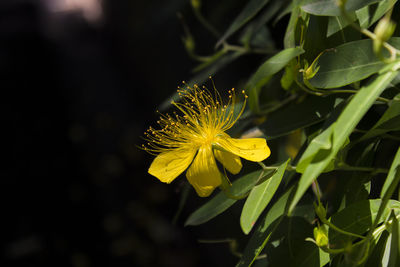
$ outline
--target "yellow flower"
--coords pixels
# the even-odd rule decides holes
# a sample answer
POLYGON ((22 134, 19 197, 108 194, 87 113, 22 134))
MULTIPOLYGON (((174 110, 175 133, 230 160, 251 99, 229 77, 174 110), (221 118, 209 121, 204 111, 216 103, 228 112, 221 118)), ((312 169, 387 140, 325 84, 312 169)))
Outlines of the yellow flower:
POLYGON ((235 111, 236 98, 234 89, 229 90, 229 102, 224 106, 221 97, 214 87, 214 93, 210 92, 205 86, 201 88, 196 85, 190 87, 184 83, 185 88, 177 87, 181 102, 171 102, 181 114, 174 113, 174 116, 168 115, 161 115, 158 123, 161 129, 155 129, 151 127, 146 131, 144 139, 148 141, 147 145, 143 145, 143 149, 156 156, 150 167, 148 172, 163 182, 170 183, 186 169, 186 177, 199 196, 204 197, 209 196, 215 188, 221 185, 222 174, 217 167, 216 158, 231 174, 237 174, 242 168, 240 157, 248 160, 257 162, 266 159, 270 154, 270 150, 264 138, 233 139, 225 132, 232 127, 244 111, 247 96, 242 92, 245 97, 243 104, 236 116, 235 111))

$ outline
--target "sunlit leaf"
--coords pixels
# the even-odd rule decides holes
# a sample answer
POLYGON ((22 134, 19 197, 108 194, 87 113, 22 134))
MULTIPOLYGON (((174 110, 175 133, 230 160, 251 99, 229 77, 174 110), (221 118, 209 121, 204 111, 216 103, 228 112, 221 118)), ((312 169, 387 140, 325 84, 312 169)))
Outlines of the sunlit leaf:
POLYGON ((274 195, 281 181, 286 169, 289 159, 285 163, 281 164, 273 176, 268 179, 262 183, 254 187, 247 198, 245 203, 243 207, 240 219, 240 224, 244 233, 248 234, 251 230, 258 218, 266 207, 274 195))
POLYGON ((397 74, 397 71, 388 71, 375 79, 368 85, 360 89, 358 93, 354 96, 345 108, 335 123, 323 132, 321 137, 316 137, 317 140, 321 139, 321 142, 315 142, 306 149, 298 165, 306 167, 302 176, 301 176, 297 190, 290 208, 292 210, 310 185, 324 170, 326 167, 336 155, 340 148, 342 148, 345 142, 353 130, 369 108, 397 74), (304 163, 301 161, 307 161, 304 163))
MULTIPOLYGON (((381 70, 385 64, 375 56, 372 47, 372 40, 368 39, 346 43, 324 53, 319 59, 318 64, 320 68, 316 75, 309 81, 314 87, 321 88, 335 88, 350 84, 363 79, 381 70)), ((400 48, 400 38, 396 37, 391 39, 390 43, 395 47, 400 48)))

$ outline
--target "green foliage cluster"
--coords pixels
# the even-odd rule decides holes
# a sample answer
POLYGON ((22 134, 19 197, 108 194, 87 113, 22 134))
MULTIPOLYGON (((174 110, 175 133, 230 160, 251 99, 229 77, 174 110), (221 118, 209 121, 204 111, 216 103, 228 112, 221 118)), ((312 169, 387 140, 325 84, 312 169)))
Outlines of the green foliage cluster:
POLYGON ((260 169, 248 172, 235 180, 229 190, 223 190, 210 199, 186 220, 186 225, 200 225, 218 216, 239 201, 244 202, 240 218, 240 225, 245 235, 249 235, 243 251, 233 251, 240 258, 236 266, 400 266, 400 246, 399 225, 400 211, 399 192, 400 168, 400 36, 395 24, 400 17, 400 4, 395 0, 286 0, 251 0, 243 4, 243 8, 224 33, 220 34, 202 12, 202 1, 192 0, 193 11, 199 22, 217 39, 216 52, 208 57, 196 55, 195 39, 187 28, 183 41, 189 55, 199 63, 192 81, 201 82, 244 55, 253 54, 264 61, 258 66, 252 66, 254 71, 243 85, 249 97, 249 108, 231 134, 240 136, 246 128, 248 134, 257 134, 266 138, 274 155, 271 167, 260 163, 260 169), (267 34, 276 23, 287 21, 282 50, 277 52, 267 34), (281 140, 296 140, 287 143, 281 140))

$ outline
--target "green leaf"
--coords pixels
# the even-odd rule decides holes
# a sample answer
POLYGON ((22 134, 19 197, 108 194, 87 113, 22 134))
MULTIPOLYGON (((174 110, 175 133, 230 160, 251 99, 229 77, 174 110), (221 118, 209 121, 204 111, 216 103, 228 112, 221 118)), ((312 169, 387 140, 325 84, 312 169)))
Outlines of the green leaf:
POLYGON ((217 43, 216 46, 218 46, 229 37, 255 16, 269 1, 270 0, 251 0, 242 10, 242 11, 235 19, 228 29, 220 39, 217 43))
POLYGON ((240 261, 238 262, 237 267, 250 266, 255 260, 264 248, 272 234, 283 218, 286 213, 288 204, 290 200, 291 196, 294 191, 294 187, 293 186, 285 192, 274 204, 269 210, 265 216, 263 220, 259 225, 248 242, 242 257, 240 261))
POLYGON ((399 267, 398 263, 400 263, 399 254, 399 238, 400 240, 399 231, 399 223, 394 212, 392 210, 392 213, 389 219, 392 220, 392 221, 389 228, 390 234, 387 240, 385 251, 383 255, 382 260, 383 266, 392 267, 399 267))
POLYGON ((364 28, 368 28, 369 27, 381 18, 384 14, 390 10, 397 1, 398 0, 382 0, 382 1, 378 3, 375 8, 375 5, 371 6, 366 6, 360 9, 355 12, 357 17, 359 21, 360 27, 364 28))
MULTIPOLYGON (((348 26, 350 22, 345 18, 342 16, 337 16, 333 17, 329 17, 328 22, 327 34, 325 35, 328 37, 343 29, 347 26, 348 26)), ((356 18, 354 14, 353 13, 349 13, 349 17, 351 18, 351 21, 354 21, 356 18)))
MULTIPOLYGON (((185 225, 199 225, 206 222, 220 214, 226 210, 238 200, 227 198, 223 192, 219 192, 217 195, 190 215, 188 219, 186 220, 185 225)), ((249 191, 258 181, 273 172, 255 171, 244 176, 240 178, 233 182, 230 192, 234 195, 241 195, 249 191)))
POLYGON ((317 162, 327 156, 331 152, 332 148, 333 134, 334 124, 326 129, 320 134, 312 140, 310 144, 302 156, 299 162, 296 167, 296 171, 300 173, 304 173, 308 167, 313 161, 317 162))
POLYGON ((304 50, 300 48, 289 48, 282 51, 265 61, 250 78, 247 83, 246 87, 248 91, 250 108, 255 112, 259 112, 260 110, 258 101, 258 97, 261 87, 267 83, 273 75, 281 70, 294 58, 304 53, 304 50))
POLYGON ((336 122, 327 129, 319 136, 316 137, 317 140, 321 140, 321 142, 315 142, 309 145, 300 160, 298 165, 306 167, 300 179, 296 193, 290 207, 290 211, 292 210, 310 185, 324 170, 326 167, 336 155, 358 123, 377 98, 385 89, 391 81, 397 74, 397 71, 389 71, 376 77, 373 82, 366 86, 361 88, 359 91, 351 100, 340 115, 336 122))
MULTIPOLYGON (((382 203, 382 199, 374 199, 372 200, 364 200, 353 204, 347 207, 336 214, 332 215, 331 220, 332 223, 339 228, 345 231, 361 235, 365 233, 370 229, 378 214, 378 212, 382 203)), ((384 218, 388 218, 392 209, 395 210, 396 215, 400 215, 400 202, 395 200, 389 200, 387 207, 378 222, 379 223, 383 222, 384 218)), ((331 245, 344 243, 343 242, 349 237, 345 235, 334 230, 330 228, 329 233, 329 239, 331 245)), ((356 237, 350 237, 353 239, 356 237)))
POLYGON ((389 131, 395 131, 400 130, 399 117, 400 119, 400 94, 397 94, 389 104, 388 108, 376 124, 366 133, 357 141, 360 142, 370 138, 378 136, 385 133, 389 131))
POLYGON ((262 183, 254 187, 247 198, 242 210, 240 221, 241 226, 244 233, 247 234, 249 233, 256 222, 258 218, 264 210, 274 195, 281 181, 286 169, 288 162, 289 164, 290 158, 286 162, 280 165, 274 175, 262 183))
MULTIPOLYGON (((340 16, 341 12, 336 0, 320 0, 303 6, 302 5, 302 9, 306 12, 313 15, 320 16, 340 16)), ((345 7, 346 12, 357 10, 373 3, 379 2, 383 0, 347 0, 345 7)))
POLYGON ((267 139, 272 139, 289 133, 297 129, 306 127, 315 124, 324 120, 333 109, 336 103, 341 100, 336 97, 338 96, 330 95, 325 97, 309 96, 300 103, 293 103, 282 108, 275 112, 271 113, 266 121, 258 127, 263 132, 267 139))
MULTIPOLYGON (((397 187, 400 177, 400 147, 399 147, 393 161, 389 171, 388 175, 382 188, 380 195, 382 199, 388 192, 393 191, 397 187), (398 180, 397 182, 394 180, 398 180)), ((390 194, 389 198, 392 195, 390 194)))
MULTIPOLYGON (((363 79, 379 71, 385 64, 376 57, 372 48, 372 40, 368 39, 345 43, 330 51, 326 51, 319 59, 319 64, 320 68, 318 72, 310 82, 315 88, 335 88, 350 84, 363 79)), ((391 39, 390 43, 395 47, 400 48, 400 38, 396 37, 391 39)))

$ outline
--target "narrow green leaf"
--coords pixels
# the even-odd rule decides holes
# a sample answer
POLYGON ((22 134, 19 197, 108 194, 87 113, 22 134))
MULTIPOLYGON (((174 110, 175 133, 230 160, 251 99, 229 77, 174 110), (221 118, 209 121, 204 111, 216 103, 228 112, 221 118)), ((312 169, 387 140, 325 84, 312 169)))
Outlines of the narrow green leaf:
POLYGON ((290 158, 285 163, 281 164, 273 176, 268 179, 262 183, 254 187, 247 198, 245 203, 243 207, 240 219, 240 224, 244 233, 247 234, 249 233, 256 222, 258 218, 266 207, 274 195, 281 181, 286 169, 288 162, 289 164, 290 158))
POLYGON ((255 16, 269 1, 270 0, 251 0, 243 9, 242 11, 235 19, 228 29, 220 39, 217 43, 216 46, 218 46, 229 37, 255 16))
POLYGON ((246 87, 248 91, 250 108, 255 112, 260 112, 258 101, 258 97, 260 89, 264 85, 269 81, 272 76, 281 70, 294 58, 304 53, 304 49, 298 48, 289 48, 282 51, 265 61, 250 78, 247 83, 246 87))
MULTIPOLYGON (((238 200, 227 198, 223 192, 219 192, 217 195, 190 215, 188 219, 186 220, 185 225, 199 225, 206 222, 220 214, 226 210, 238 200)), ((240 195, 245 193, 251 189, 258 181, 272 172, 256 171, 244 176, 234 181, 230 190, 233 195, 240 195)))
MULTIPOLYGON (((346 43, 335 48, 330 51, 326 51, 319 59, 318 64, 320 68, 316 75, 309 81, 315 88, 335 88, 344 86, 366 78, 371 75, 379 71, 386 65, 374 55, 372 44, 372 40, 366 39, 346 43)), ((396 37, 391 39, 390 43, 395 47, 400 48, 400 38, 396 37)), ((387 51, 384 51, 387 57, 387 51)))
MULTIPOLYGON (((337 0, 321 0, 302 6, 302 8, 305 12, 318 16, 340 16, 341 14, 340 8, 338 7, 337 0)), ((383 0, 347 0, 345 7, 346 11, 354 11, 364 7, 373 3, 379 2, 383 0)))
POLYGON ((392 211, 391 215, 389 219, 392 221, 390 227, 389 232, 390 230, 390 234, 387 241, 386 247, 382 261, 383 265, 381 266, 394 267, 398 267, 400 262, 399 255, 400 257, 399 250, 399 238, 400 240, 399 231, 399 222, 396 217, 395 213, 392 211))
POLYGON ((255 231, 248 242, 242 257, 240 261, 238 262, 237 267, 250 266, 255 260, 264 248, 272 234, 283 217, 286 213, 288 204, 290 200, 295 187, 293 186, 289 189, 278 199, 267 213, 264 218, 255 231))
POLYGON ((300 179, 296 193, 290 207, 291 212, 297 203, 314 180, 323 172, 326 167, 336 155, 358 123, 377 98, 385 89, 392 79, 397 75, 397 71, 389 71, 376 77, 373 82, 366 86, 361 88, 358 93, 354 96, 345 108, 335 123, 322 133, 324 136, 322 144, 314 142, 314 143, 308 147, 299 163, 300 166, 305 165, 306 167, 303 174, 300 179), (314 157, 306 157, 313 153, 314 157), (302 163, 302 161, 307 161, 307 164, 302 163))
POLYGON ((366 6, 360 9, 355 12, 357 17, 359 21, 360 26, 363 28, 367 28, 369 27, 381 18, 385 13, 389 11, 397 1, 398 0, 383 0, 376 5, 366 6))

